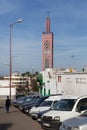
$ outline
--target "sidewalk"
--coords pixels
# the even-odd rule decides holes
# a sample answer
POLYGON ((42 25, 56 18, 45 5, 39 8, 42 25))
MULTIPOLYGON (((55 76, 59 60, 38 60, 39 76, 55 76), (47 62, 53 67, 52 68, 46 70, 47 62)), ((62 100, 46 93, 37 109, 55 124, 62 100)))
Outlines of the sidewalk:
POLYGON ((28 129, 33 130, 42 130, 40 124, 36 121, 33 120, 28 116, 24 114, 16 108, 12 106, 11 105, 10 112, 8 113, 6 113, 5 109, 4 102, 0 102, 0 130, 30 130, 28 129))

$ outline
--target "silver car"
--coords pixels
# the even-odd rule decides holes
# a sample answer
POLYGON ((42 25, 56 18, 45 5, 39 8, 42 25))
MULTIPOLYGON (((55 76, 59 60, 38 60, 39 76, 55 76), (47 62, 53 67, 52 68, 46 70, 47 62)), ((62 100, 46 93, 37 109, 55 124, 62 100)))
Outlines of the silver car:
POLYGON ((87 130, 87 111, 84 112, 84 113, 77 117, 69 119, 63 122, 62 125, 61 125, 59 130, 87 130))

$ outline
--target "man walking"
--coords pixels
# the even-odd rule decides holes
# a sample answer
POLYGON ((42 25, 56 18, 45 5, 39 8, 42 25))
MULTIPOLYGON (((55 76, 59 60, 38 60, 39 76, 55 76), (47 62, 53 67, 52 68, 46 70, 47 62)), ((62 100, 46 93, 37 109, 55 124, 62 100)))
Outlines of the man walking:
POLYGON ((9 108, 11 104, 11 102, 9 98, 9 96, 7 96, 7 98, 5 102, 5 105, 7 113, 9 112, 9 108))

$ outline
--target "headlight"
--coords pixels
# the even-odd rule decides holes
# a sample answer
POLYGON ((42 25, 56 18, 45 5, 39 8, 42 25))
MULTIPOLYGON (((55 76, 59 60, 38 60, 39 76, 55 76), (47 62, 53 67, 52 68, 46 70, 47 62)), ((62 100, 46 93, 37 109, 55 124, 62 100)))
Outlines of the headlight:
POLYGON ((59 121, 60 121, 60 117, 59 116, 55 116, 54 119, 54 120, 59 121))
POLYGON ((74 126, 73 128, 72 126, 70 130, 80 130, 78 126, 74 126))

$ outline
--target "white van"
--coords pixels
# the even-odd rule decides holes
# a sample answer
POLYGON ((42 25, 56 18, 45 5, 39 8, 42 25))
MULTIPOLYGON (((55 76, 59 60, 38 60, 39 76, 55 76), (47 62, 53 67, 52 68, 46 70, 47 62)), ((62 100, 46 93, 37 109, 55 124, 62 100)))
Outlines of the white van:
POLYGON ((62 97, 62 99, 57 103, 56 104, 54 107, 54 110, 50 110, 50 111, 42 115, 41 120, 41 124, 42 128, 48 130, 46 129, 53 130, 58 130, 59 128, 59 127, 63 121, 73 117, 75 117, 79 115, 84 112, 87 108, 87 95, 85 96, 80 96, 82 97, 74 96, 68 96, 62 97))
POLYGON ((61 125, 59 130, 87 130, 87 111, 84 112, 84 113, 79 116, 72 118, 69 119, 63 122, 62 125, 61 125))
POLYGON ((50 96, 41 103, 39 107, 32 107, 29 112, 29 114, 32 118, 33 119, 37 119, 38 113, 49 109, 53 106, 54 103, 59 101, 61 99, 62 95, 60 94, 56 95, 50 96))

